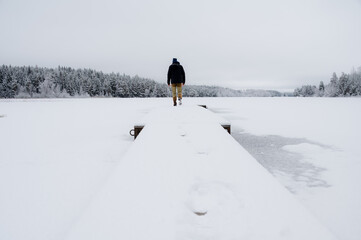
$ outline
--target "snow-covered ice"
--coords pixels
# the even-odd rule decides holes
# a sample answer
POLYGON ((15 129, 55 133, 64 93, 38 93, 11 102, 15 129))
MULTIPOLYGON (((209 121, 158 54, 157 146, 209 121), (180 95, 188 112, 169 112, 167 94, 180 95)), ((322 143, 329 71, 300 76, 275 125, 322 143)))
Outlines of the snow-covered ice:
POLYGON ((254 156, 283 184, 294 193, 297 198, 322 222, 340 239, 361 239, 361 163, 360 159, 361 153, 360 143, 361 129, 360 125, 361 119, 361 98, 247 98, 231 99, 219 101, 210 98, 208 103, 217 112, 232 122, 234 135, 245 148, 254 156))
MULTIPOLYGON (((123 172, 130 184, 122 183, 128 189, 139 180, 123 167, 129 163, 129 169, 136 169, 150 177, 146 167, 141 168, 136 164, 152 164, 144 159, 138 159, 130 163, 130 153, 143 154, 133 149, 142 141, 141 135, 135 142, 128 133, 133 126, 150 113, 169 106, 171 99, 67 99, 63 100, 0 100, 0 239, 63 239, 81 234, 81 227, 91 223, 84 220, 93 210, 111 184, 113 178, 125 179, 116 172, 123 172)), ((361 117, 359 111, 361 102, 359 98, 338 99, 300 98, 199 98, 184 100, 184 105, 206 104, 210 109, 231 122, 234 136, 248 151, 314 215, 320 223, 340 239, 361 239, 361 206, 360 152, 359 143, 361 117), (257 145, 263 140, 268 144, 264 147, 257 145)), ((167 179, 158 179, 160 187, 168 186, 167 182, 175 181, 172 177, 194 167, 203 167, 199 173, 186 172, 188 176, 200 175, 198 179, 185 178, 185 185, 175 182, 181 190, 173 189, 170 196, 180 196, 177 203, 165 204, 167 198, 155 202, 155 206, 164 206, 164 211, 178 208, 181 201, 184 211, 178 210, 167 215, 162 211, 155 219, 162 220, 160 216, 174 217, 177 223, 165 221, 162 230, 170 228, 180 239, 190 236, 210 238, 224 234, 237 222, 252 225, 239 214, 230 215, 232 222, 225 226, 226 218, 209 218, 215 216, 210 212, 203 216, 187 215, 193 211, 204 212, 211 208, 219 216, 236 210, 240 212, 249 210, 249 199, 245 198, 238 185, 233 183, 239 176, 231 170, 228 179, 223 179, 223 175, 213 181, 208 180, 214 177, 211 173, 220 170, 229 171, 229 165, 218 165, 216 170, 206 160, 214 148, 196 140, 193 150, 185 148, 185 153, 192 150, 199 161, 166 162, 165 168, 157 169, 150 165, 148 170, 157 171, 167 179), (166 173, 168 167, 174 174, 166 173)), ((149 201, 154 201, 162 188, 155 189, 145 178, 140 178, 141 186, 149 186, 149 201)), ((186 127, 172 129, 183 142, 192 137, 186 127)), ((161 145, 156 147, 160 154, 167 154, 170 160, 175 153, 161 145)), ((247 236, 247 229, 241 229, 234 236, 247 236)), ((256 186, 246 191, 256 191, 257 181, 253 181, 246 186, 256 186)), ((281 232, 275 227, 267 229, 276 235, 281 232)), ((133 194, 145 195, 133 187, 133 194)), ((293 231, 284 230, 283 234, 289 234, 293 231)), ((140 199, 134 199, 135 203, 141 204, 140 199)), ((227 133, 220 127, 220 134, 227 133)), ((145 228, 154 225, 151 221, 145 228)), ((126 195, 124 201, 131 201, 126 195)), ((288 215, 286 211, 279 214, 288 215)), ((171 144, 165 141, 164 146, 171 144)), ((146 197, 142 202, 148 202, 146 197)))

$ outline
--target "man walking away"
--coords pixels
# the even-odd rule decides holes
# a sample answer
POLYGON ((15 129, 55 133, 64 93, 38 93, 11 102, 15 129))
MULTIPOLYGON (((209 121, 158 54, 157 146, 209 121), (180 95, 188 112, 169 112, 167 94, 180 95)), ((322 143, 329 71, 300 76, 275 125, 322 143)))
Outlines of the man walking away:
POLYGON ((177 58, 173 58, 173 62, 172 63, 169 67, 167 79, 167 82, 168 86, 172 85, 172 89, 173 103, 174 106, 177 106, 177 94, 178 92, 178 97, 179 105, 183 104, 182 103, 182 87, 185 83, 185 73, 183 68, 177 60, 177 58))

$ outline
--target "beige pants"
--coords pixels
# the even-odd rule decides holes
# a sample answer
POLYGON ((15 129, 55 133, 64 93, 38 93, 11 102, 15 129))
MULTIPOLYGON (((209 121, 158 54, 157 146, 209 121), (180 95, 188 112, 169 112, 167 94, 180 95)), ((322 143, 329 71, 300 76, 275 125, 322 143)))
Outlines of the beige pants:
POLYGON ((181 99, 182 97, 182 83, 175 83, 177 84, 172 84, 172 93, 173 99, 176 99, 177 95, 178 92, 178 99, 181 99))

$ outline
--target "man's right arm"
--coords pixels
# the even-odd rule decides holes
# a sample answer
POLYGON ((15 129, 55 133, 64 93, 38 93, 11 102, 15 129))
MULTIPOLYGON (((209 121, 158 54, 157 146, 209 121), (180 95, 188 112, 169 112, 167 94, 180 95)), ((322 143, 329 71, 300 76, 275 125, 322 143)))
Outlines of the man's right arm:
POLYGON ((185 72, 183 67, 181 68, 182 74, 182 82, 184 86, 185 83, 185 72))

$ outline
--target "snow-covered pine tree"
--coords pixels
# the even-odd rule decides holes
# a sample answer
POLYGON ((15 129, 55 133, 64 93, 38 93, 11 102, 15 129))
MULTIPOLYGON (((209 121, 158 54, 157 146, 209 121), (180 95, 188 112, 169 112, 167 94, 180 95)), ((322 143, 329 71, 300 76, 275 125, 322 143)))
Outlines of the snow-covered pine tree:
POLYGON ((331 77, 330 82, 329 84, 325 86, 324 96, 330 97, 334 97, 338 96, 338 78, 336 73, 334 72, 331 77))
POLYGON ((325 89, 324 82, 322 81, 320 81, 318 91, 318 96, 321 96, 321 98, 324 94, 325 89))

